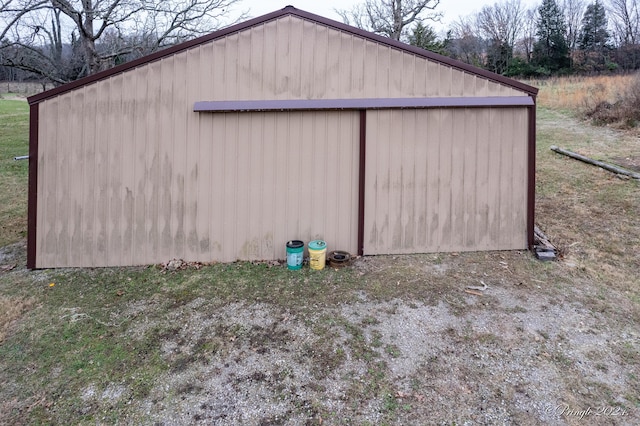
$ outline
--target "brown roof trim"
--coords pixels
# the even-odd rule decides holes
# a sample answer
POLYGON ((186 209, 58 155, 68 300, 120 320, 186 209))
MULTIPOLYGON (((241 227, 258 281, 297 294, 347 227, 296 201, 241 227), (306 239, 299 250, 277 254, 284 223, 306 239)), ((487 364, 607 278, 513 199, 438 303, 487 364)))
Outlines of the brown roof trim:
POLYGON ((453 108, 533 106, 534 102, 531 96, 514 96, 512 97, 448 97, 426 98, 375 98, 353 99, 318 99, 286 100, 254 100, 232 101, 199 101, 194 104, 194 112, 228 112, 251 111, 276 111, 299 110, 352 110, 375 109, 420 108, 453 108))
POLYGON ((200 45, 275 19, 288 15, 292 15, 349 33, 417 55, 452 67, 467 72, 484 77, 492 81, 523 91, 532 95, 536 95, 539 89, 517 81, 432 52, 369 32, 314 14, 297 9, 292 6, 288 6, 283 9, 266 14, 189 41, 179 44, 138 59, 63 85, 28 98, 28 103, 33 104, 109 77, 200 45))
POLYGON ((38 138, 39 116, 39 104, 31 104, 30 109, 29 151, 28 201, 27 246, 27 268, 32 269, 36 267, 37 205, 38 155, 38 138))

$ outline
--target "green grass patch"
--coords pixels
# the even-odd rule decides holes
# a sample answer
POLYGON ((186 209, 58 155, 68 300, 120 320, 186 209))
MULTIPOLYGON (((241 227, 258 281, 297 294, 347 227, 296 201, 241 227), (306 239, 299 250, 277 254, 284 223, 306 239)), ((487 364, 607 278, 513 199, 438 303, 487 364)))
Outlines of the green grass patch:
POLYGON ((28 165, 28 161, 15 161, 14 157, 28 154, 29 148, 28 144, 29 110, 28 104, 24 101, 18 100, 0 100, 0 175, 2 183, 0 190, 0 247, 18 241, 26 236, 28 165))

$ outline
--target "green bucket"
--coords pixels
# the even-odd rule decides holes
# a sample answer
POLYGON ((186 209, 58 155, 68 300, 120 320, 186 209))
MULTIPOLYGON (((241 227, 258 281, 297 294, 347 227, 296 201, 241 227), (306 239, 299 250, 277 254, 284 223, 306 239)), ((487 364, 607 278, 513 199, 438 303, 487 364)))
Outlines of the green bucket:
POLYGON ((287 242, 286 247, 287 268, 290 270, 298 270, 302 268, 304 247, 304 242, 299 240, 292 240, 287 242))

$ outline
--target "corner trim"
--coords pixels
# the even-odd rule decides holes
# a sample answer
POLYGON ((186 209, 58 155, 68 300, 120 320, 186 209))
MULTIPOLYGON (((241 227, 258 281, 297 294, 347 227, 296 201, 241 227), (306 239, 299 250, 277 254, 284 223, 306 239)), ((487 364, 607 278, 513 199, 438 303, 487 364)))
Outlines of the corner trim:
POLYGON ((535 96, 532 96, 533 106, 528 107, 528 171, 527 194, 527 242, 529 250, 533 250, 534 242, 535 212, 535 198, 536 176, 536 100, 535 96))
POLYGON ((359 149, 359 178, 358 201, 358 218, 357 253, 360 257, 364 255, 364 236, 365 214, 365 178, 366 156, 366 110, 362 109, 360 112, 360 126, 359 149))
POLYGON ((29 158, 28 195, 28 209, 27 232, 27 269, 36 269, 36 259, 37 223, 38 173, 38 142, 39 134, 38 130, 39 126, 39 104, 30 104, 29 144, 29 158))

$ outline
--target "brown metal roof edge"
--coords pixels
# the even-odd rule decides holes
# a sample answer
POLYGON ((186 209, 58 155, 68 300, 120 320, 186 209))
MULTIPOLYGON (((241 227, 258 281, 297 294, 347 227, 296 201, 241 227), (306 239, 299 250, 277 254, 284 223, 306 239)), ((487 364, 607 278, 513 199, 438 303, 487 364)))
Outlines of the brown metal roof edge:
POLYGON ((29 105, 72 90, 163 58, 246 29, 288 15, 292 15, 368 39, 450 66, 457 69, 481 76, 496 82, 525 92, 533 95, 537 94, 538 89, 513 79, 496 74, 451 58, 394 40, 311 13, 297 9, 291 6, 242 22, 214 32, 173 46, 132 61, 60 86, 28 98, 29 105))
POLYGON ((38 157, 38 144, 39 104, 31 104, 30 109, 29 146, 29 157, 28 194, 27 241, 27 268, 31 269, 35 269, 36 265, 37 215, 37 203, 38 157))
POLYGON ((535 215, 535 202, 536 168, 536 101, 535 96, 531 96, 535 105, 529 107, 528 116, 528 164, 527 203, 527 241, 529 249, 533 250, 534 243, 535 215))
POLYGON ((194 103, 194 112, 227 112, 250 111, 318 110, 350 110, 373 109, 420 108, 457 108, 480 107, 499 107, 532 106, 534 102, 531 96, 512 96, 508 97, 449 97, 417 98, 372 98, 350 99, 300 99, 266 100, 214 101, 200 101, 194 103))

